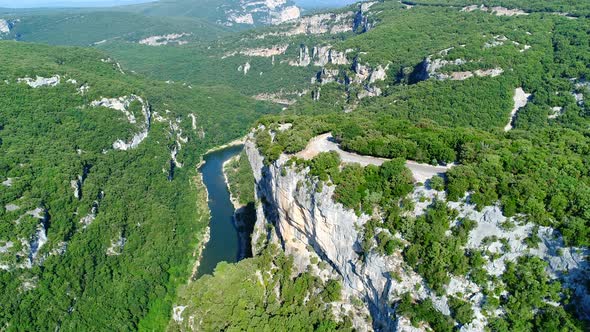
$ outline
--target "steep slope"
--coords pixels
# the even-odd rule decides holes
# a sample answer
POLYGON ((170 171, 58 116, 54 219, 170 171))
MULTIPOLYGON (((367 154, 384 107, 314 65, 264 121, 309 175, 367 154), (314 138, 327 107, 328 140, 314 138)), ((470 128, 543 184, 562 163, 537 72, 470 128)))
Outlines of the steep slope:
MULTIPOLYGON (((291 69, 312 73, 307 83, 255 95, 285 105, 284 114, 259 120, 246 146, 256 181, 257 222, 251 242, 255 254, 277 246, 294 258, 293 276, 310 272, 318 278, 339 280, 342 286, 340 302, 332 303, 334 317, 349 317, 357 330, 410 331, 545 331, 550 330, 587 331, 589 302, 590 191, 588 81, 589 46, 588 21, 555 11, 559 1, 549 2, 547 10, 517 9, 527 1, 490 1, 488 6, 507 6, 502 8, 464 8, 472 1, 424 1, 420 4, 385 0, 324 15, 314 15, 276 27, 244 33, 240 38, 216 45, 221 60, 234 65, 244 82, 250 76, 262 86, 270 71, 291 69)), ((194 317, 203 309, 190 303, 179 319, 194 317)), ((568 12, 582 12, 586 4, 569 3, 568 12)), ((172 321, 185 330, 198 330, 194 325, 172 321)), ((212 284, 225 278, 222 272, 206 282, 212 284)), ((265 305, 258 303, 251 312, 265 312, 265 305)), ((229 306, 240 312, 240 300, 229 306)))
POLYGON ((188 279, 194 261, 193 252, 197 248, 208 222, 204 193, 194 167, 205 150, 243 134, 251 121, 272 109, 223 88, 202 88, 152 81, 122 72, 118 64, 100 52, 75 48, 60 48, 11 42, 0 42, 0 176, 1 183, 0 200, 0 297, 3 304, 0 314, 2 324, 6 329, 41 330, 78 330, 101 329, 132 330, 140 328, 161 329, 171 315, 170 303, 177 284, 188 279))
POLYGON ((2 15, 0 22, 0 39, 10 40, 10 39, 29 42, 38 42, 56 45, 75 45, 84 46, 97 45, 118 40, 136 43, 148 37, 175 34, 184 34, 183 38, 175 42, 192 43, 212 40, 227 33, 227 29, 202 19, 178 17, 147 17, 143 15, 104 9, 83 9, 75 10, 63 9, 65 10, 26 11, 2 15))
POLYGON ((201 1, 179 0, 164 0, 157 2, 132 6, 120 7, 121 10, 131 11, 151 16, 175 16, 201 18, 222 25, 240 28, 256 25, 270 25, 277 24, 298 18, 300 15, 300 9, 288 0, 265 0, 261 1, 251 0, 207 0, 201 1))

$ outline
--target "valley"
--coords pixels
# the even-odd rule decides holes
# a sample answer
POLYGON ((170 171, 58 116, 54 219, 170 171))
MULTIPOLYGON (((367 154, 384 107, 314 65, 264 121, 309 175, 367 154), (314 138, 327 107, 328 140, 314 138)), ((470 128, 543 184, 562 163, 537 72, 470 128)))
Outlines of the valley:
POLYGON ((556 0, 387 0, 339 3, 278 0, 162 0, 153 2, 102 8, 0 9, 0 302, 0 326, 7 331, 147 330, 152 331, 587 331, 590 323, 590 112, 586 101, 590 94, 590 8, 586 3, 556 0))

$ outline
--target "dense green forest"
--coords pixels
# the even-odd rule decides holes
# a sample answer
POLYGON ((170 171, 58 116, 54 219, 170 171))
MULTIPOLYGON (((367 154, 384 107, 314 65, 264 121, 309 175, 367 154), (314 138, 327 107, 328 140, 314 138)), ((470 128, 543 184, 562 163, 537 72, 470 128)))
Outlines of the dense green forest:
POLYGON ((286 256, 279 248, 269 247, 258 256, 233 264, 222 263, 218 265, 213 276, 207 275, 181 289, 177 303, 184 308, 178 318, 171 320, 169 331, 201 330, 209 331, 353 331, 344 312, 343 319, 336 320, 332 310, 332 303, 341 300, 340 283, 336 280, 323 281, 310 271, 293 277, 293 266, 292 257, 286 256))
MULTIPOLYGON (((360 229, 357 249, 359 269, 373 255, 402 261, 402 270, 418 274, 431 296, 447 296, 448 314, 430 298, 417 298, 408 292, 385 304, 393 320, 405 316, 413 326, 455 332, 483 313, 490 331, 586 331, 589 324, 579 318, 573 293, 548 273, 547 261, 526 254, 507 262, 503 273, 491 276, 484 267, 501 254, 484 248, 466 249, 478 222, 460 217, 450 204, 474 205, 476 211, 495 206, 511 221, 501 225, 507 229, 529 223, 534 225, 523 246, 530 251, 537 247, 539 228, 550 227, 568 248, 584 254, 590 244, 590 45, 590 7, 587 2, 559 0, 439 0, 377 1, 363 12, 358 4, 333 11, 347 17, 345 29, 332 33, 295 33, 298 22, 244 31, 242 26, 222 26, 223 8, 237 2, 221 0, 195 2, 168 0, 98 12, 90 10, 12 12, 1 17, 18 21, 2 38, 91 48, 60 47, 0 41, 0 302, 0 321, 6 330, 186 330, 317 331, 352 330, 353 323, 337 304, 360 305, 341 296, 342 280, 316 276, 314 266, 328 263, 316 260, 303 273, 295 273, 293 258, 271 244, 258 256, 233 264, 220 263, 213 275, 191 280, 191 268, 208 222, 206 195, 194 169, 204 151, 245 135, 254 125, 256 143, 268 168, 284 154, 301 152, 313 137, 330 132, 344 151, 390 159, 379 166, 343 165, 337 152, 321 153, 311 160, 291 158, 285 166, 306 172, 318 192, 333 185, 333 200, 351 213, 369 219, 360 229), (446 174, 417 184, 405 164, 408 160, 431 165, 454 165, 446 174), (344 63, 313 64, 295 65, 306 49, 313 54, 315 45, 343 53, 344 63), (452 278, 462 278, 480 288, 481 314, 460 293, 446 294, 452 278), (148 36, 187 32, 186 45, 147 46, 137 42, 148 36), (410 197, 417 187, 438 192, 421 215, 413 215, 414 207, 427 199, 410 197), (274 93, 294 99, 295 104, 279 106, 257 101, 251 96, 274 93), (113 143, 130 141, 143 129, 147 134, 134 149, 120 150, 113 143), (511 114, 519 88, 528 95, 522 107, 511 114), (118 109, 99 101, 119 97, 130 102, 118 109), (287 49, 273 56, 250 55, 281 46, 287 49), (510 15, 497 15, 494 5, 511 9, 510 15), (384 68, 380 79, 370 79, 377 67, 384 68), (29 85, 44 78, 48 81, 35 89, 29 85), (361 97, 378 87, 380 96, 361 97)), ((253 219, 257 205, 253 175, 245 153, 225 168, 231 193, 253 219)), ((387 281, 396 283, 399 271, 390 271, 387 281)), ((317 25, 332 28, 334 21, 317 25)))
MULTIPOLYGON (((436 165, 456 163, 443 180, 437 179, 434 186, 445 191, 448 201, 461 201, 468 192, 470 201, 479 209, 499 204, 505 217, 524 216, 524 220, 558 229, 568 246, 590 246, 590 216, 586 207, 590 205, 589 114, 583 98, 588 95, 587 84, 590 43, 587 20, 570 19, 550 13, 538 13, 512 18, 499 17, 483 12, 464 13, 455 8, 418 6, 406 11, 381 11, 379 24, 372 30, 344 41, 342 47, 363 50, 363 58, 374 64, 388 60, 392 68, 382 97, 358 102, 351 114, 341 112, 350 108, 350 88, 335 84, 323 85, 320 102, 308 95, 280 116, 270 117, 259 121, 273 136, 263 131, 257 135, 258 147, 270 164, 283 153, 295 153, 304 149, 308 141, 316 135, 331 132, 344 150, 401 161, 409 160, 436 165), (442 67, 448 72, 503 67, 504 73, 497 77, 476 77, 461 81, 441 80, 412 81, 410 76, 424 58, 454 46, 439 57, 443 59, 471 59, 465 64, 442 67), (511 131, 501 131, 509 119, 517 86, 532 94, 526 106, 518 112, 511 131), (279 131, 278 126, 285 123, 294 124, 291 130, 279 131), (491 46, 496 36, 504 36, 502 43, 491 46), (555 107, 562 113, 552 116, 555 107)), ((328 155, 320 155, 304 163, 319 180, 335 186, 333 198, 347 207, 374 216, 364 227, 363 253, 373 250, 389 255, 402 247, 405 261, 424 278, 430 288, 443 295, 451 275, 467 275, 475 282, 483 285, 492 278, 482 270, 481 253, 464 250, 473 223, 466 219, 451 227, 456 215, 441 202, 434 204, 423 217, 407 218, 414 205, 405 198, 411 187, 394 196, 381 183, 396 185, 388 175, 401 182, 403 172, 385 172, 373 167, 346 166, 339 171, 339 161, 331 161, 328 155), (399 233, 411 245, 404 245, 378 231, 385 228, 392 234, 399 233)), ((558 325, 569 331, 584 330, 584 325, 568 310, 568 298, 560 293, 560 285, 546 277, 544 262, 527 256, 517 262, 522 270, 510 265, 500 282, 511 296, 490 304, 489 309, 501 307, 507 314, 489 322, 492 331, 533 330, 552 330, 558 325), (549 300, 563 303, 558 307, 546 306, 549 300), (534 280, 535 286, 522 284, 534 280)), ((469 318, 469 311, 456 299, 450 321, 429 303, 406 299, 394 305, 415 323, 426 322, 436 330, 453 330, 469 318)), ((396 4, 385 2, 378 8, 396 8, 396 4)))
POLYGON ((493 6, 502 6, 513 9, 520 9, 526 12, 547 12, 568 13, 578 16, 588 16, 590 13, 590 5, 587 3, 579 1, 557 0, 548 1, 542 0, 408 0, 402 2, 409 4, 417 5, 440 6, 459 6, 482 5, 490 7, 493 6))
MULTIPOLYGON (((264 104, 253 102, 226 88, 191 88, 146 80, 139 77, 120 73, 114 63, 101 61, 108 57, 100 52, 75 48, 59 48, 11 42, 0 42, 0 154, 0 180, 5 181, 0 198, 1 212, 0 244, 5 248, 0 255, 3 268, 0 272, 2 306, 0 319, 7 330, 52 330, 57 327, 64 330, 111 329, 121 330, 160 329, 168 323, 176 286, 189 278, 193 255, 208 221, 204 192, 196 177, 195 166, 205 150, 242 135, 257 117, 273 110, 264 104), (123 151, 113 150, 112 145, 118 139, 127 139, 138 131, 137 124, 129 123, 122 112, 104 107, 90 107, 91 102, 106 97, 113 98, 132 95, 139 95, 150 104, 151 116, 148 137, 134 149, 123 151), (59 74, 60 84, 32 88, 18 78, 51 77, 59 74), (184 166, 169 173, 171 148, 179 142, 179 137, 188 141, 176 157, 184 166), (79 179, 81 193, 76 196, 70 182, 79 179), (193 130, 190 113, 196 118, 197 129, 193 130)), ((135 100, 128 109, 142 122, 141 105, 135 100)))
POLYGON ((86 11, 41 13, 37 12, 23 14, 12 14, 3 18, 11 20, 19 20, 9 34, 1 36, 5 39, 15 39, 20 41, 45 43, 56 45, 90 46, 96 43, 102 43, 119 40, 130 42, 136 42, 144 38, 155 35, 162 35, 174 33, 194 33, 183 39, 191 42, 210 41, 228 33, 226 28, 201 20, 185 18, 169 18, 147 17, 137 14, 114 11, 105 10, 90 12, 86 11), (83 29, 85 33, 78 33, 79 29, 83 29), (199 31, 206 31, 207 33, 196 33, 199 31))
POLYGON ((224 171, 228 178, 229 188, 233 198, 241 205, 254 204, 254 178, 252 169, 245 151, 244 151, 228 163, 224 171))

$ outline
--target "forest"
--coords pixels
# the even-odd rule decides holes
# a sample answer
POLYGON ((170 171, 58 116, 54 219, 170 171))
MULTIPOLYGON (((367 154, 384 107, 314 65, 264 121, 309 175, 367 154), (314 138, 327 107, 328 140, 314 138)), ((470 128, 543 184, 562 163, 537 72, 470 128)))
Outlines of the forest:
POLYGON ((279 248, 270 246, 257 256, 234 264, 221 263, 217 267, 213 276, 205 276, 193 283, 182 288, 177 302, 184 307, 182 319, 172 320, 169 327, 170 331, 181 331, 190 328, 191 321, 189 314, 199 318, 196 329, 206 331, 216 331, 220 330, 237 331, 353 331, 351 325, 344 312, 341 319, 335 319, 331 307, 341 299, 340 283, 336 280, 329 280, 325 282, 310 272, 305 272, 293 277, 293 264, 292 257, 285 255, 279 248), (271 271, 271 273, 260 273, 260 271, 271 271))
MULTIPOLYGON (((465 250, 466 236, 474 225, 467 219, 452 227, 450 222, 457 217, 441 202, 435 202, 424 216, 413 219, 403 216, 414 207, 405 197, 413 186, 403 189, 403 161, 409 160, 436 165, 456 164, 443 178, 436 178, 430 185, 444 191, 449 201, 461 201, 468 192, 469 201, 481 209, 487 206, 499 205, 505 217, 519 216, 529 222, 558 229, 567 246, 584 247, 590 246, 590 216, 587 208, 590 204, 590 117, 584 98, 590 93, 587 83, 590 43, 587 21, 569 19, 546 13, 536 13, 516 19, 498 18, 485 13, 475 13, 470 17, 452 8, 425 7, 418 6, 412 15, 382 13, 382 25, 365 34, 346 40, 344 46, 367 51, 365 58, 376 63, 381 58, 390 60, 395 72, 406 73, 386 83, 383 97, 358 102, 351 112, 341 112, 350 107, 349 87, 332 84, 322 85, 322 99, 318 101, 305 97, 282 115, 267 117, 259 121, 272 135, 259 131, 257 143, 267 162, 272 163, 283 153, 293 154, 303 150, 311 138, 330 131, 343 149, 361 154, 387 158, 402 165, 399 171, 388 173, 377 168, 346 165, 342 167, 328 155, 321 155, 305 163, 311 175, 335 187, 333 199, 356 212, 376 216, 372 212, 378 206, 379 214, 364 226, 363 250, 391 254, 401 249, 406 262, 423 277, 434 291, 443 293, 451 275, 467 275, 475 283, 485 285, 491 278, 482 268, 482 252, 465 250), (477 59, 478 63, 444 69, 450 71, 500 67, 506 69, 502 75, 492 78, 474 78, 462 81, 443 80, 409 81, 408 76, 413 69, 403 62, 409 57, 415 56, 414 63, 420 63, 420 58, 452 46, 445 38, 466 46, 450 50, 444 59, 477 59), (458 37, 447 31, 431 43, 428 38, 399 32, 417 24, 422 26, 416 30, 440 33, 441 29, 449 29, 461 19, 478 25, 463 29, 458 37), (512 131, 501 130, 508 120, 514 91, 518 86, 531 92, 532 96, 516 116, 512 131), (490 48, 483 46, 493 34, 533 46, 524 52, 513 43, 490 48), (401 59, 400 43, 416 44, 420 47, 427 47, 401 59), (404 244, 386 235, 399 232, 409 244, 404 244), (290 130, 278 131, 279 124, 293 124, 290 130), (556 106, 562 111, 558 116, 551 116, 556 106), (383 188, 383 183, 394 185, 394 190, 383 188), (395 174, 398 185, 386 174, 395 174), (443 236, 449 229, 453 236, 443 236), (398 20, 387 23, 396 15, 398 20)), ((490 295, 489 310, 500 307, 508 313, 491 321, 489 326, 492 331, 515 331, 555 330, 580 331, 587 327, 573 315, 559 283, 549 280, 544 272, 546 263, 534 257, 523 257, 508 268, 500 281, 510 296, 498 298, 490 295), (546 301, 559 301, 563 306, 547 306, 546 301)), ((470 319, 469 310, 455 300, 450 322, 427 302, 418 302, 407 298, 393 306, 415 323, 426 322, 436 330, 453 330, 470 319)))
MULTIPOLYGON (((342 279, 322 280, 309 269, 297 275, 292 257, 270 245, 258 256, 233 264, 220 263, 213 275, 191 281, 195 250, 201 244, 208 222, 206 194, 194 168, 204 151, 245 135, 256 127, 255 142, 269 167, 283 154, 296 155, 317 135, 331 133, 342 150, 389 159, 380 166, 343 165, 337 153, 322 153, 310 160, 291 158, 287 165, 306 172, 317 185, 315 191, 333 185, 333 200, 353 213, 370 217, 360 231, 358 257, 361 264, 373 255, 403 258, 404 268, 419 275, 432 295, 445 296, 451 278, 461 277, 481 289, 483 308, 490 331, 587 331, 588 323, 578 318, 571 291, 547 274, 547 262, 527 254, 507 263, 505 273, 492 277, 483 266, 496 255, 484 249, 465 249, 476 222, 459 216, 449 205, 467 199, 479 211, 496 205, 505 217, 536 225, 524 245, 533 250, 540 241, 535 232, 541 227, 552 227, 568 247, 584 249, 590 246, 590 54, 590 8, 587 2, 527 0, 388 0, 375 2, 368 13, 369 29, 328 34, 279 35, 292 26, 265 27, 246 31, 218 25, 217 11, 196 13, 186 1, 142 5, 116 12, 80 13, 53 12, 24 15, 8 39, 93 47, 57 47, 0 40, 0 208, 0 317, 6 330, 187 330, 198 315, 200 330, 311 331, 353 330, 343 306, 342 279), (327 64, 325 68, 338 71, 333 83, 310 80, 321 75, 322 66, 291 66, 302 47, 327 46, 346 55, 347 64, 327 64), (417 184, 405 164, 407 160, 430 165, 453 166, 445 175, 417 184), (143 36, 190 31, 187 45, 153 47, 137 43, 143 36), (411 216, 416 203, 408 197, 418 186, 434 190, 446 199, 433 199, 423 215, 411 216), (95 100, 135 95, 147 102, 151 116, 146 119, 138 98, 121 111, 90 104, 95 100), (149 134, 134 150, 114 150, 112 142, 130 140, 145 120, 149 134), (285 43, 287 50, 275 58, 231 53, 244 49, 266 48, 285 43), (262 93, 289 93, 297 101, 291 105, 265 103, 251 98, 262 93), (472 4, 523 10, 521 15, 501 16, 486 10, 461 11, 472 4), (500 75, 441 80, 438 75, 501 69, 500 75), (33 88, 23 78, 60 76, 58 85, 33 88), (378 65, 385 69, 384 79, 359 81, 361 64, 371 73, 378 65), (531 95, 511 119, 517 88, 531 95), (362 92, 379 87, 381 96, 361 98, 362 92), (87 34, 67 33, 87 24, 87 34), (447 63, 428 74, 434 63, 447 63), (287 130, 278 130, 284 123, 293 125, 287 130)), ((414 298, 408 293, 384 305, 395 312, 391 320, 403 317, 416 327, 427 325, 435 331, 457 331, 479 314, 458 294, 448 296, 449 315, 443 314, 432 300, 414 298)), ((244 153, 226 168, 232 196, 255 213, 254 181, 244 153)), ((359 14, 358 4, 335 12, 359 14)))
MULTIPOLYGON (((11 330, 52 330, 56 327, 67 330, 110 329, 122 330, 161 329, 167 325, 177 286, 188 280, 194 260, 192 256, 208 223, 208 214, 203 187, 197 180, 195 167, 204 151, 245 133, 256 118, 275 110, 273 106, 251 101, 228 89, 188 87, 151 81, 132 74, 123 75, 102 52, 77 48, 60 48, 12 42, 0 42, 0 171, 0 180, 13 179, 10 186, 3 185, 0 205, 13 207, 0 210, 0 244, 3 248, 1 255, 0 285, 2 304, 0 319, 11 330), (112 145, 117 139, 125 139, 137 131, 136 124, 129 123, 123 113, 107 108, 89 107, 90 102, 105 97, 119 97, 133 94, 140 95, 148 102, 153 115, 148 137, 135 149, 124 151, 113 150, 112 145), (176 157, 185 167, 175 169, 173 178, 169 179, 170 151, 178 143, 178 133, 171 128, 174 121, 181 136, 189 141, 176 157), (60 74, 60 83, 54 86, 30 87, 17 79, 28 77, 50 77, 60 74), (80 175, 81 193, 76 197, 70 183, 80 175), (195 116, 199 128, 193 130, 189 113, 195 116), (39 208, 41 212, 40 220, 28 212, 39 208)), ((141 123, 141 105, 134 101, 129 107, 141 123)))

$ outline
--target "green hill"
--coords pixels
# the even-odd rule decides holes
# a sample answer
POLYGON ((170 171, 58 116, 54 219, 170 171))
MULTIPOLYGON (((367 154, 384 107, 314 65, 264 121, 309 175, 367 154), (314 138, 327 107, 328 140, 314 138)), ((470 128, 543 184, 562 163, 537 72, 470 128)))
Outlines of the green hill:
POLYGON ((121 40, 122 41, 137 42, 144 38, 152 36, 160 36, 170 34, 188 34, 182 40, 188 42, 211 41, 227 33, 227 29, 204 20, 178 17, 148 17, 138 14, 107 10, 92 11, 84 10, 85 11, 63 12, 47 12, 4 15, 2 18, 14 22, 13 27, 9 33, 0 35, 1 39, 13 39, 29 42, 38 42, 56 45, 65 45, 88 46, 98 43, 121 40))
POLYGON ((114 62, 101 52, 77 48, 61 48, 13 42, 0 42, 0 161, 0 179, 3 183, 0 198, 1 211, 0 244, 3 249, 0 255, 0 298, 3 304, 0 315, 4 327, 10 330, 53 330, 56 326, 63 330, 134 330, 140 327, 160 329, 167 322, 175 286, 189 277, 193 253, 208 222, 205 198, 194 167, 205 150, 243 135, 256 118, 272 110, 264 105, 251 101, 226 88, 199 88, 146 80, 134 75, 121 73, 114 62), (144 131, 148 134, 133 148, 122 150, 114 142, 127 142, 144 131), (171 168, 171 154, 180 144, 182 148, 175 159, 185 167, 171 168), (95 103, 106 98, 120 98, 121 106, 95 103))

